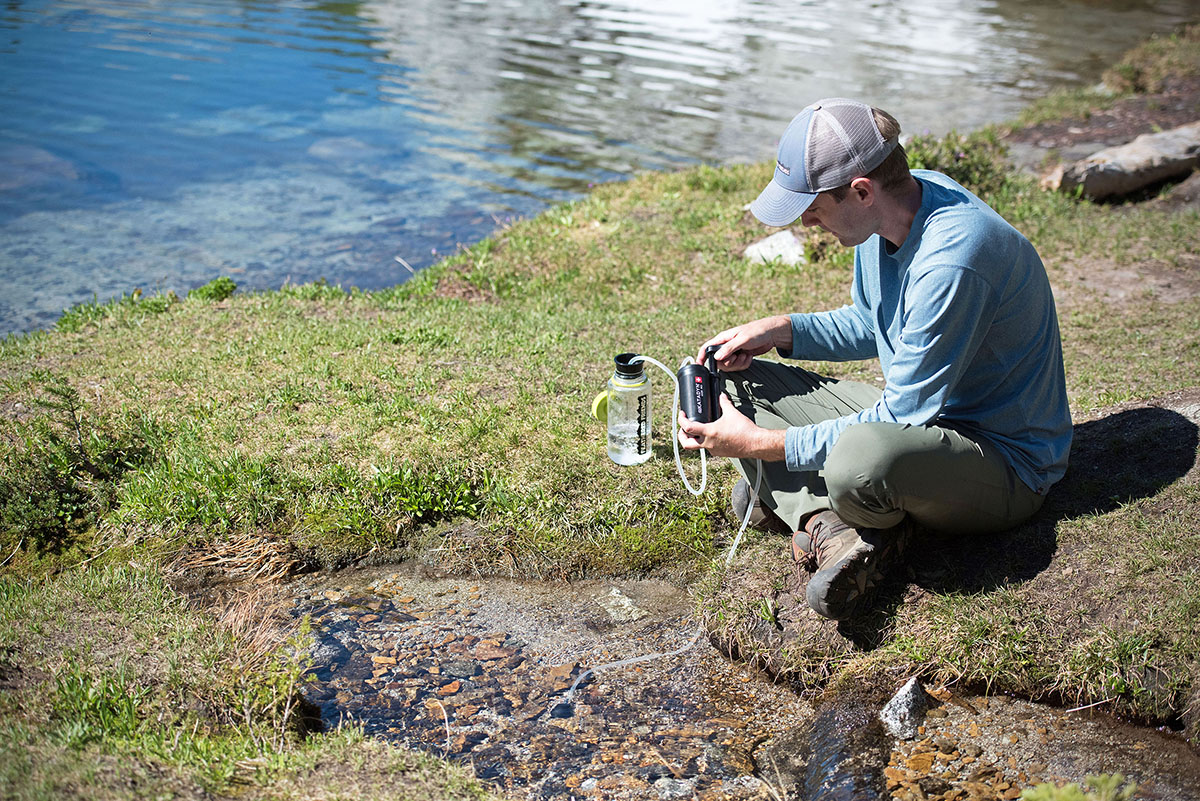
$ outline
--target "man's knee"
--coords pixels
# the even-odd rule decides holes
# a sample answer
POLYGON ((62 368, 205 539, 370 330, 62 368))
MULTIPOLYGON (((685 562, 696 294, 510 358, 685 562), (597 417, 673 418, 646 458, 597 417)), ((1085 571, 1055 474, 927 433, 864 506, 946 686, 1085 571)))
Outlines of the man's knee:
POLYGON ((835 502, 851 495, 860 496, 865 491, 878 496, 890 483, 890 479, 904 453, 900 440, 896 435, 904 426, 892 423, 868 422, 852 425, 843 431, 827 457, 824 473, 830 496, 835 502))

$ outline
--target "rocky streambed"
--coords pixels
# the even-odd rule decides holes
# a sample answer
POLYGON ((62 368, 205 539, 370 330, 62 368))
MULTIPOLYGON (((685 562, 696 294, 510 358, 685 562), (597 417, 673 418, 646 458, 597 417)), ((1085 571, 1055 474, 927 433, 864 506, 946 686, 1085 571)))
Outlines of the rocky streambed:
POLYGON ((1067 710, 1006 697, 960 694, 952 688, 933 688, 916 737, 902 740, 884 734, 874 715, 847 698, 814 705, 746 665, 727 660, 699 631, 686 592, 659 581, 596 581, 562 584, 452 578, 396 566, 297 579, 293 614, 309 616, 314 631, 313 680, 305 692, 327 726, 352 721, 376 737, 472 765, 478 775, 520 799, 780 799, 784 798, 1013 799, 1036 783, 1082 781, 1090 773, 1121 771, 1140 784, 1138 798, 1200 799, 1200 758, 1168 732, 1128 726, 1093 709, 1067 710), (669 656, 588 673, 604 663, 684 649, 669 656), (571 704, 561 703, 578 682, 571 704))
POLYGON ((768 798, 770 777, 757 775, 753 754, 765 741, 804 724, 812 708, 791 692, 720 656, 700 634, 683 591, 662 582, 587 582, 565 585, 427 578, 394 572, 341 575, 332 587, 315 582, 304 588, 294 611, 311 617, 316 641, 313 653, 315 681, 306 692, 329 727, 351 719, 375 736, 472 764, 478 775, 522 797, 564 799, 589 795, 607 798, 768 798), (591 667, 641 655, 676 651, 691 644, 683 653, 585 675, 591 667), (561 703, 578 680, 572 704, 561 703))

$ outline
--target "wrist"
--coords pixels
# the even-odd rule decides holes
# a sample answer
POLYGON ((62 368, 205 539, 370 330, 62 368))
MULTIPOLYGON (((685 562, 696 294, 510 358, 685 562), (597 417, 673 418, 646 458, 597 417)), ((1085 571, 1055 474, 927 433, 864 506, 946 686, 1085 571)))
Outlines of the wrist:
POLYGON ((792 348, 793 338, 791 319, 789 315, 778 315, 776 323, 774 327, 774 344, 777 351, 784 352, 790 352, 792 348))
POLYGON ((786 430, 765 429, 759 428, 752 457, 761 459, 768 462, 776 462, 785 460, 786 450, 785 446, 786 436, 786 430))

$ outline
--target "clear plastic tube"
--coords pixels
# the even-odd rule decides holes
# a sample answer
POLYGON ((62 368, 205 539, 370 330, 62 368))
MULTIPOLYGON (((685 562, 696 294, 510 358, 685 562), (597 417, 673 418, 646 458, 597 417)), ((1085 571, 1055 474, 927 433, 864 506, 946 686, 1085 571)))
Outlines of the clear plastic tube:
MULTIPOLYGON (((678 418, 680 403, 679 389, 675 373, 660 362, 648 356, 638 355, 631 362, 643 361, 657 366, 669 375, 674 390, 671 428, 676 467, 685 486, 692 495, 699 496, 704 492, 707 480, 706 449, 701 448, 701 480, 698 488, 692 488, 684 471, 679 449, 678 418)), ((579 676, 561 699, 548 708, 552 710, 564 704, 571 706, 578 686, 589 676, 601 670, 613 669, 660 658, 668 658, 680 655, 695 646, 704 632, 703 624, 698 624, 695 632, 690 641, 676 650, 643 655, 601 664, 587 670, 579 676)), ((724 564, 727 569, 731 563, 748 526, 754 503, 750 503, 735 538, 726 555, 724 564)), ((757 496, 761 484, 762 468, 759 460, 751 499, 757 496)), ((686 364, 692 361, 689 356, 680 365, 686 364)))

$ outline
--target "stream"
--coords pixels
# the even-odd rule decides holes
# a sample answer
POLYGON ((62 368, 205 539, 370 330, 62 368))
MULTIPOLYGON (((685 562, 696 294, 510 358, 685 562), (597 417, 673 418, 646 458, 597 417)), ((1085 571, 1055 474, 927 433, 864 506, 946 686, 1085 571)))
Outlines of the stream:
POLYGON ((1172 733, 1117 722, 1093 709, 1073 711, 1006 697, 960 694, 953 688, 930 688, 933 706, 918 737, 905 742, 872 733, 874 713, 850 701, 825 700, 817 707, 761 673, 718 653, 698 631, 687 592, 661 581, 588 581, 564 584, 440 576, 417 564, 300 577, 287 589, 295 596, 292 614, 312 621, 312 681, 304 692, 327 728, 353 722, 371 736, 472 766, 477 776, 519 799, 776 799, 781 798, 1016 799, 1025 787, 1044 781, 1082 781, 1090 773, 1121 771, 1139 784, 1138 798, 1186 800, 1200 798, 1200 758, 1172 733), (640 663, 587 672, 604 664, 648 654, 677 652, 640 663), (572 704, 562 703, 577 682, 572 704))

